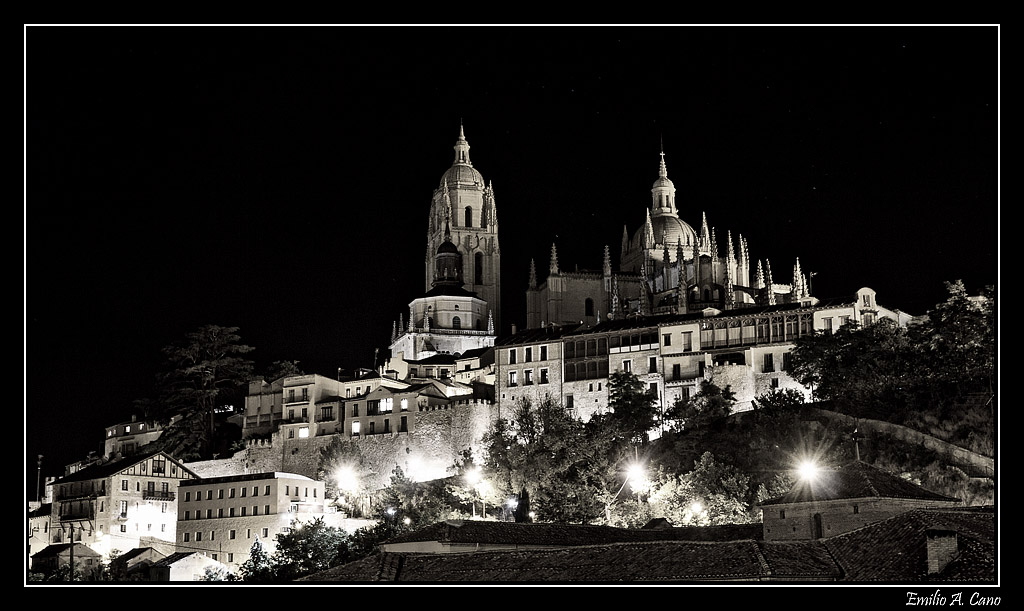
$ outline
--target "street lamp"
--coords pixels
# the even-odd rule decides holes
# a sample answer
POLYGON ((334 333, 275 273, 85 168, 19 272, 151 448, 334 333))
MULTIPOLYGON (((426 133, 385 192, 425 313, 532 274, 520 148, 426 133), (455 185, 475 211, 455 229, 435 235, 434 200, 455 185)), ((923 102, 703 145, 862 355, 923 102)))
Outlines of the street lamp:
POLYGON ((818 465, 812 461, 808 460, 801 463, 798 467, 798 472, 801 479, 808 482, 811 482, 816 479, 820 471, 818 465))

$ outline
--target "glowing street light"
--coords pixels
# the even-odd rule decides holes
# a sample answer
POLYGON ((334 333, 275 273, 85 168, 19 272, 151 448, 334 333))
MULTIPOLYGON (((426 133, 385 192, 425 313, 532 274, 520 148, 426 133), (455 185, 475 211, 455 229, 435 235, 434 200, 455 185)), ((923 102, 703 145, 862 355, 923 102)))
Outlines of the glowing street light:
POLYGON ((817 478, 820 470, 816 463, 812 461, 803 461, 798 468, 798 472, 801 479, 810 482, 817 478))
POLYGON ((335 477, 339 490, 347 492, 355 492, 358 488, 358 479, 355 473, 351 467, 341 467, 335 473, 335 477))

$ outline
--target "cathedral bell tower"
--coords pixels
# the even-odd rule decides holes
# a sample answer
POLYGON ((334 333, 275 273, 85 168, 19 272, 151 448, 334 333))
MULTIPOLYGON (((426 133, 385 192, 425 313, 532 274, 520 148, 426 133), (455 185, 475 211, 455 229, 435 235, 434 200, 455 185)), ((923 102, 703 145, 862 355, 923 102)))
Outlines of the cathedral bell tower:
POLYGON ((498 239, 498 223, 493 185, 485 182, 481 174, 473 167, 469 153, 470 147, 460 124, 459 136, 454 146, 455 155, 453 164, 444 174, 433 194, 429 215, 425 261, 425 290, 431 289, 439 273, 436 255, 440 246, 450 239, 461 259, 460 266, 465 289, 474 293, 486 302, 493 314, 495 328, 501 331, 500 282, 500 249, 498 239))

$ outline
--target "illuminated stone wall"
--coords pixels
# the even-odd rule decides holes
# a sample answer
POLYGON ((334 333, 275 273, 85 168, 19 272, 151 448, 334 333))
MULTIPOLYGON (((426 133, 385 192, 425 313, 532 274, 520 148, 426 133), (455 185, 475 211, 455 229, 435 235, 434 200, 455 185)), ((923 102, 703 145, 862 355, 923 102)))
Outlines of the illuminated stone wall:
MULTIPOLYGON (((399 465, 407 475, 419 481, 446 477, 448 468, 453 465, 464 449, 471 448, 478 449, 484 436, 498 416, 498 409, 495 403, 456 401, 449 405, 417 413, 410 433, 391 433, 362 436, 349 441, 358 445, 363 455, 374 468, 374 480, 369 484, 371 488, 381 488, 387 485, 394 467, 399 465)), ((249 443, 245 451, 223 461, 206 461, 203 465, 204 476, 280 471, 296 473, 315 479, 321 449, 329 445, 336 436, 326 435, 303 439, 287 439, 275 433, 269 441, 254 441, 249 443), (207 463, 218 463, 217 469, 207 463)))

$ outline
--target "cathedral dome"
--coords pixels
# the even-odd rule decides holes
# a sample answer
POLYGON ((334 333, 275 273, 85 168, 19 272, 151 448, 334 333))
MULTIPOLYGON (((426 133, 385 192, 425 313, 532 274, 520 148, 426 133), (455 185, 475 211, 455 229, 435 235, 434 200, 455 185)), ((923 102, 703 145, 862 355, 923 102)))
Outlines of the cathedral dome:
POLYGON ((660 176, 654 183, 652 188, 654 189, 665 188, 675 190, 674 183, 666 176, 660 176))
POLYGON ((475 185, 483 188, 484 182, 482 175, 470 165, 460 164, 455 164, 446 171, 441 181, 442 185, 446 183, 450 189, 459 186, 475 185))
MULTIPOLYGON (((691 227, 676 216, 671 214, 665 214, 657 216, 652 216, 651 221, 654 239, 654 244, 648 244, 647 248, 653 248, 655 243, 662 246, 667 245, 671 248, 675 248, 677 244, 681 242, 683 246, 689 246, 697 241, 697 234, 691 227)), ((644 226, 642 226, 633 234, 632 243, 636 245, 640 245, 644 232, 644 226)))
POLYGON ((447 239, 440 244, 437 250, 436 254, 444 254, 449 253, 460 254, 458 249, 456 245, 447 239))
POLYGON ((652 218, 652 223, 656 243, 661 244, 666 244, 671 247, 680 242, 685 246, 693 244, 696 240, 696 233, 688 224, 680 220, 678 217, 670 215, 664 215, 652 218))

